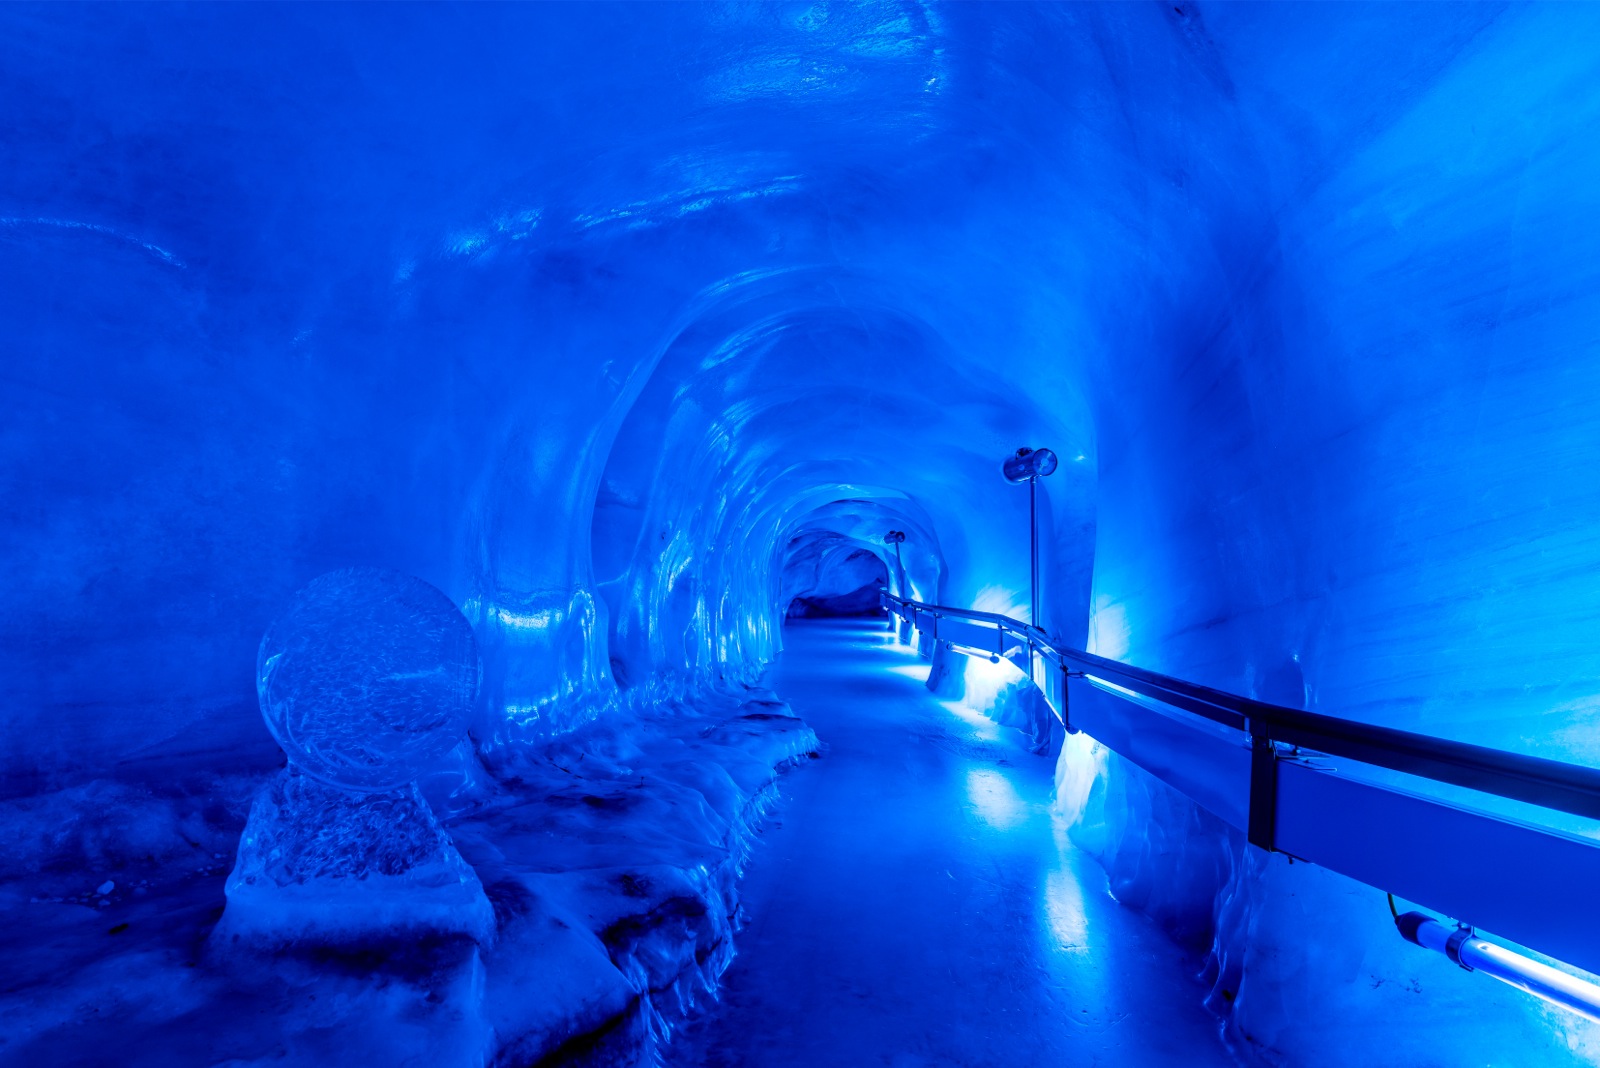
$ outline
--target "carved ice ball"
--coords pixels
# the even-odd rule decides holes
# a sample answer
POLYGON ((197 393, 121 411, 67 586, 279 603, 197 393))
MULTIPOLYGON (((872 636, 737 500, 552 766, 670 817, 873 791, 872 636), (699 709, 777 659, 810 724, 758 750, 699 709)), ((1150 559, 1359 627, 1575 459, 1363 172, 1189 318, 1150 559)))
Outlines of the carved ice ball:
POLYGON ((322 575, 298 592, 288 610, 268 628, 258 652, 257 685, 261 711, 269 729, 295 768, 328 784, 365 792, 389 791, 411 782, 445 756, 466 734, 480 681, 480 660, 471 625, 446 595, 428 583, 397 571, 354 567, 322 575))

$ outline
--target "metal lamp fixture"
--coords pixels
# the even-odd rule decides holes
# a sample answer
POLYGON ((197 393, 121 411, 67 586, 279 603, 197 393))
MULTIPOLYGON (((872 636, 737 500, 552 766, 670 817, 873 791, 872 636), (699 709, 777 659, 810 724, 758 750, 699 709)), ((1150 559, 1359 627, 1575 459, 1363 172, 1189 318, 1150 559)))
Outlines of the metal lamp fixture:
POLYGON ((1026 483, 1029 487, 1030 519, 1030 622, 1036 627, 1040 626, 1039 599, 1039 548, 1037 506, 1037 480, 1054 472, 1060 463, 1056 455, 1051 449, 1022 447, 1004 461, 1001 474, 1014 485, 1026 483))
POLYGON ((1015 484, 1030 483, 1038 477, 1048 476, 1057 469, 1059 462, 1055 453, 1047 448, 1034 449, 1023 446, 1004 460, 1002 471, 1005 478, 1015 484))

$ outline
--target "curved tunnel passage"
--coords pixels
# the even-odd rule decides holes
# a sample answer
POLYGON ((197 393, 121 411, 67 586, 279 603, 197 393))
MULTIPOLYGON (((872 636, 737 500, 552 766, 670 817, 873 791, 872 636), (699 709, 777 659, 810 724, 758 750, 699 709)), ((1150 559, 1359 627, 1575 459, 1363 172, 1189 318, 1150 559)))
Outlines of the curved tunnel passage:
POLYGON ((889 565, 872 549, 862 548, 839 535, 825 533, 808 537, 803 535, 791 539, 785 548, 782 585, 778 603, 784 610, 785 619, 798 618, 861 616, 887 617, 881 601, 889 586, 889 565))
MULTIPOLYGON (((1578 764, 1598 764, 1596 614, 1596 209, 1600 59, 1595 9, 1581 6, 932 5, 907 1, 851 5, 7 8, 0 77, 10 112, 0 184, 0 307, 5 357, 0 795, 9 955, 31 979, 3 996, 4 1058, 96 1063, 87 1005, 152 1063, 208 1063, 204 1042, 226 1032, 233 1058, 328 1063, 355 1041, 394 1061, 572 1058, 597 1034, 662 1036, 731 965, 742 871, 782 781, 793 811, 830 754, 770 686, 792 667, 785 561, 796 542, 872 551, 892 591, 934 604, 1027 616, 1028 496, 996 471, 1018 445, 1048 445, 1063 462, 1040 486, 1042 626, 1058 642, 1255 699, 1578 764), (318 794, 263 729, 250 676, 261 635, 312 578, 350 566, 394 569, 437 586, 471 622, 481 672, 465 736, 398 801, 318 794), (377 937, 376 971, 330 973, 289 952, 262 962, 229 949, 249 886, 373 886, 393 876, 393 914, 450 934, 426 960, 289 894, 253 918, 292 945, 377 937), (317 826, 344 827, 274 870, 251 845, 317 826), (227 1027, 225 1005, 267 1003, 260 1023, 227 1027), (299 997, 321 989, 349 1008, 322 1016, 299 997)), ((1213 813, 1086 737, 1053 735, 1024 673, 922 640, 933 714, 1025 728, 1007 761, 1055 761, 1049 828, 1092 897, 1102 870, 1114 901, 1203 974, 1197 993, 1236 1056, 1278 1064, 1337 1064, 1351 1045, 1393 1063, 1594 1064, 1600 1043, 1589 1024, 1452 972, 1395 938, 1381 890, 1255 847, 1213 813)))

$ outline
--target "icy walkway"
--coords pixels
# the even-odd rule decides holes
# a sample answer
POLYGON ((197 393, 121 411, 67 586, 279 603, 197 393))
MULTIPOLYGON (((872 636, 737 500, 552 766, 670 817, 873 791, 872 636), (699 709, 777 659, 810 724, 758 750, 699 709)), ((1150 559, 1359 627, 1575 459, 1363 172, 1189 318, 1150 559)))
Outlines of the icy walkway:
POLYGON ((1102 870, 1070 846, 1050 815, 1051 762, 1023 751, 1007 729, 948 707, 925 690, 926 663, 889 643, 880 624, 791 623, 785 654, 767 680, 823 738, 824 757, 784 781, 785 800, 764 832, 740 894, 749 919, 724 980, 722 1003, 689 1020, 665 1054, 674 1066, 913 1065, 1233 1065, 1217 1036, 1217 1022, 1200 1006, 1199 962, 1187 958, 1146 920, 1110 899, 1102 870))

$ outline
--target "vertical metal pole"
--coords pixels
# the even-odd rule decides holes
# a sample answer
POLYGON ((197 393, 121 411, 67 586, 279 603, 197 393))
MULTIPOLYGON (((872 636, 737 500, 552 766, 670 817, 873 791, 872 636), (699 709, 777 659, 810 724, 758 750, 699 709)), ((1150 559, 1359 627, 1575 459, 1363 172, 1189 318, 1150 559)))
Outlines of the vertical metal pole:
MULTIPOLYGON (((909 599, 909 593, 906 587, 904 568, 901 559, 901 552, 900 541, 895 541, 894 545, 896 556, 896 583, 898 595, 902 598, 909 599)), ((896 643, 908 640, 910 636, 910 627, 898 623, 893 626, 896 643)))
MULTIPOLYGON (((1038 475, 1029 478, 1030 506, 1030 622, 1035 628, 1039 627, 1039 573, 1037 511, 1037 493, 1038 475)), ((1029 650, 1029 673, 1030 681, 1036 681, 1033 641, 1031 635, 1028 642, 1029 650)))
POLYGON ((1038 475, 1029 478, 1030 496, 1030 621, 1034 627, 1040 627, 1039 608, 1039 557, 1037 519, 1037 493, 1038 475))

